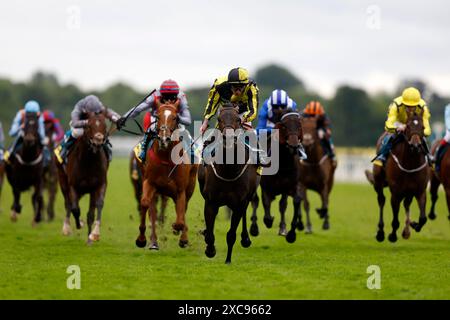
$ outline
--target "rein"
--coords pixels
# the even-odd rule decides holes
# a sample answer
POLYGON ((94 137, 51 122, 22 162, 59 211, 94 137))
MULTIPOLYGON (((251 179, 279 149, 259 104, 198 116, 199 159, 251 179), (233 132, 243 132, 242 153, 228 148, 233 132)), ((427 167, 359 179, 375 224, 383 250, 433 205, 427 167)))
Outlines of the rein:
POLYGON ((43 159, 43 154, 44 153, 40 152, 39 156, 34 160, 30 162, 28 162, 24 161, 20 155, 21 154, 16 153, 14 154, 16 158, 21 165, 29 166, 33 166, 39 164, 43 159))
POLYGON ((408 173, 414 173, 422 170, 428 165, 426 159, 425 160, 424 164, 421 165, 421 166, 414 169, 407 169, 402 166, 399 160, 395 154, 391 151, 391 152, 390 152, 395 162, 401 171, 408 173))
POLYGON ((239 175, 234 178, 231 179, 225 178, 219 175, 217 172, 213 162, 210 164, 216 177, 221 180, 227 182, 233 182, 237 180, 243 175, 247 168, 250 163, 251 158, 249 157, 248 161, 247 162, 244 167, 239 174, 239 175))

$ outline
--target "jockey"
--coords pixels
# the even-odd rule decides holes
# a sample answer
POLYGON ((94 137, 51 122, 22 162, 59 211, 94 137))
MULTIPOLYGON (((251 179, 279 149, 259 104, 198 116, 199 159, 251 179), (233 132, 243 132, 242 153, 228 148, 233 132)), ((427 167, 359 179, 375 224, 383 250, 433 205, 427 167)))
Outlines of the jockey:
MULTIPOLYGON (((88 120, 82 118, 86 113, 91 112, 100 113, 98 112, 106 111, 106 117, 114 123, 116 123, 120 117, 120 115, 108 108, 104 106, 97 96, 93 95, 89 95, 77 102, 71 114, 71 119, 70 123, 71 129, 65 133, 64 141, 55 150, 55 154, 59 162, 62 163, 66 161, 67 156, 76 140, 84 134, 84 128, 87 124, 88 120)), ((112 160, 112 154, 111 145, 107 139, 104 148, 108 158, 108 162, 112 160)))
MULTIPOLYGON (((423 110, 423 114, 424 136, 427 137, 431 134, 431 129, 429 121, 430 113, 426 103, 421 97, 420 92, 415 88, 410 87, 404 90, 401 96, 396 98, 389 107, 388 117, 385 123, 385 129, 389 134, 386 135, 383 140, 379 151, 373 163, 378 166, 383 166, 392 147, 393 141, 396 134, 404 131, 406 127, 407 116, 406 109, 408 107, 413 107, 418 111, 423 110)), ((429 163, 433 162, 425 138, 423 140, 423 145, 427 153, 427 158, 429 163)))
POLYGON ((262 107, 259 112, 258 117, 258 123, 256 129, 259 135, 259 130, 266 130, 269 132, 275 127, 273 110, 291 108, 292 110, 296 110, 297 106, 296 102, 289 97, 286 91, 277 89, 272 92, 270 98, 266 99, 262 107))
POLYGON ((40 108, 39 103, 33 100, 30 100, 25 104, 24 109, 19 110, 16 115, 13 121, 9 134, 12 137, 16 137, 13 143, 5 156, 6 161, 16 152, 22 141, 22 129, 25 124, 25 117, 26 113, 33 113, 37 114, 38 118, 38 132, 41 143, 43 147, 44 163, 45 166, 50 160, 50 155, 49 151, 47 147, 48 143, 48 139, 45 135, 45 130, 44 121, 42 116, 40 112, 40 108))
POLYGON ((317 117, 317 130, 321 145, 334 164, 337 162, 336 157, 334 151, 334 146, 331 137, 331 122, 329 118, 326 114, 324 109, 320 102, 316 101, 310 101, 305 108, 302 113, 302 117, 308 118, 309 117, 317 117))
MULTIPOLYGON (((150 117, 155 116, 157 112, 157 108, 160 103, 175 103, 179 100, 178 115, 179 123, 181 124, 180 129, 184 131, 185 130, 184 126, 189 126, 191 123, 191 116, 186 96, 175 81, 170 79, 164 81, 154 93, 150 95, 140 104, 137 107, 130 110, 118 120, 117 126, 119 130, 125 125, 125 121, 129 118, 136 118, 142 111, 147 110, 150 112, 150 117)), ((154 124, 148 124, 148 127, 145 131, 144 137, 140 144, 140 151, 138 155, 138 160, 144 163, 148 148, 153 145, 154 137, 154 130, 157 124, 153 123, 154 124)), ((185 150, 192 149, 189 141, 183 140, 185 150)), ((191 140, 190 135, 188 140, 191 140)))
POLYGON ((445 108, 445 121, 446 133, 444 137, 440 142, 435 152, 436 167, 436 171, 440 170, 440 161, 442 157, 445 150, 446 150, 445 146, 450 143, 450 104, 448 104, 445 108))
POLYGON ((217 78, 209 92, 208 101, 205 109, 203 122, 200 128, 200 134, 203 134, 207 129, 210 118, 214 116, 217 111, 219 104, 223 104, 227 102, 236 103, 239 107, 239 112, 244 129, 248 130, 252 129, 251 121, 256 118, 259 100, 258 95, 259 90, 254 80, 250 79, 247 70, 241 67, 232 69, 227 76, 217 78))
POLYGON ((4 161, 3 160, 4 146, 4 134, 2 124, 0 121, 0 162, 4 161))
POLYGON ((57 145, 61 142, 64 137, 64 131, 58 118, 56 118, 53 112, 49 110, 45 110, 43 113, 44 120, 44 124, 51 123, 52 123, 53 127, 53 140, 57 145))

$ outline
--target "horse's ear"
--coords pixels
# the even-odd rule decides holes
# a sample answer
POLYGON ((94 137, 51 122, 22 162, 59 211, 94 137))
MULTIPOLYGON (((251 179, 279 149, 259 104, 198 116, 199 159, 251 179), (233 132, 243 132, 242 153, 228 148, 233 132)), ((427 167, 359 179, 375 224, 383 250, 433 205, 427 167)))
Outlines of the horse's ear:
POLYGON ((178 98, 174 105, 177 110, 179 109, 180 102, 180 98, 179 100, 178 98))

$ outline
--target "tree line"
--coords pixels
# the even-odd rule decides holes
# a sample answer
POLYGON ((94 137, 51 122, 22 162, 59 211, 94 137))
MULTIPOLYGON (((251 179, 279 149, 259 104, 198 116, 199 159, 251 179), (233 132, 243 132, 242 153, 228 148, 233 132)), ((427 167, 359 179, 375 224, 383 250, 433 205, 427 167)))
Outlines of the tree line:
MULTIPOLYGON (((443 97, 434 92, 425 82, 415 79, 402 80, 391 92, 380 92, 376 94, 368 94, 364 89, 345 85, 338 87, 333 97, 327 99, 307 87, 304 82, 282 66, 271 64, 257 70, 253 74, 260 90, 260 107, 269 96, 272 90, 279 88, 286 90, 291 98, 295 100, 302 110, 310 100, 321 101, 332 121, 333 137, 336 146, 373 146, 383 129, 388 107, 392 99, 400 95, 402 90, 408 86, 416 86, 423 94, 425 99, 428 103, 432 116, 432 122, 443 122, 444 108, 450 101, 450 97, 443 97)), ((43 109, 50 109, 60 118, 64 128, 69 129, 70 114, 76 102, 88 94, 96 94, 105 105, 122 114, 143 99, 149 93, 136 90, 126 83, 116 83, 103 90, 85 92, 73 84, 61 84, 55 75, 40 71, 33 74, 27 82, 14 82, 8 79, 0 79, 0 119, 5 131, 9 130, 12 120, 18 109, 22 107, 27 100, 33 99, 38 101, 43 109)), ((192 117, 195 121, 202 119, 204 109, 207 99, 209 87, 183 88, 187 96, 191 110, 192 117)))

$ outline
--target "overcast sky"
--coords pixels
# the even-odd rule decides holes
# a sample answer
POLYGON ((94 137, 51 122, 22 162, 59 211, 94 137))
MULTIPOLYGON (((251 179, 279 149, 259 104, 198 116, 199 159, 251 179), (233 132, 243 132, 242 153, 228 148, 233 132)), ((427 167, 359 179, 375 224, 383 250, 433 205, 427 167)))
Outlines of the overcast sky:
POLYGON ((167 78, 174 78, 183 87, 210 86, 216 77, 226 74, 231 67, 244 66, 252 73, 257 67, 273 62, 281 64, 303 79, 310 88, 326 95, 331 95, 337 85, 345 83, 363 87, 371 91, 382 89, 393 90, 399 78, 418 77, 425 79, 440 93, 450 95, 450 18, 450 2, 442 0, 414 1, 300 1, 296 0, 258 1, 249 0, 231 1, 182 0, 160 1, 64 1, 59 0, 25 1, 0 1, 0 75, 23 81, 38 69, 56 73, 63 83, 74 82, 85 89, 101 89, 117 81, 125 81, 141 90, 150 90, 167 78))

